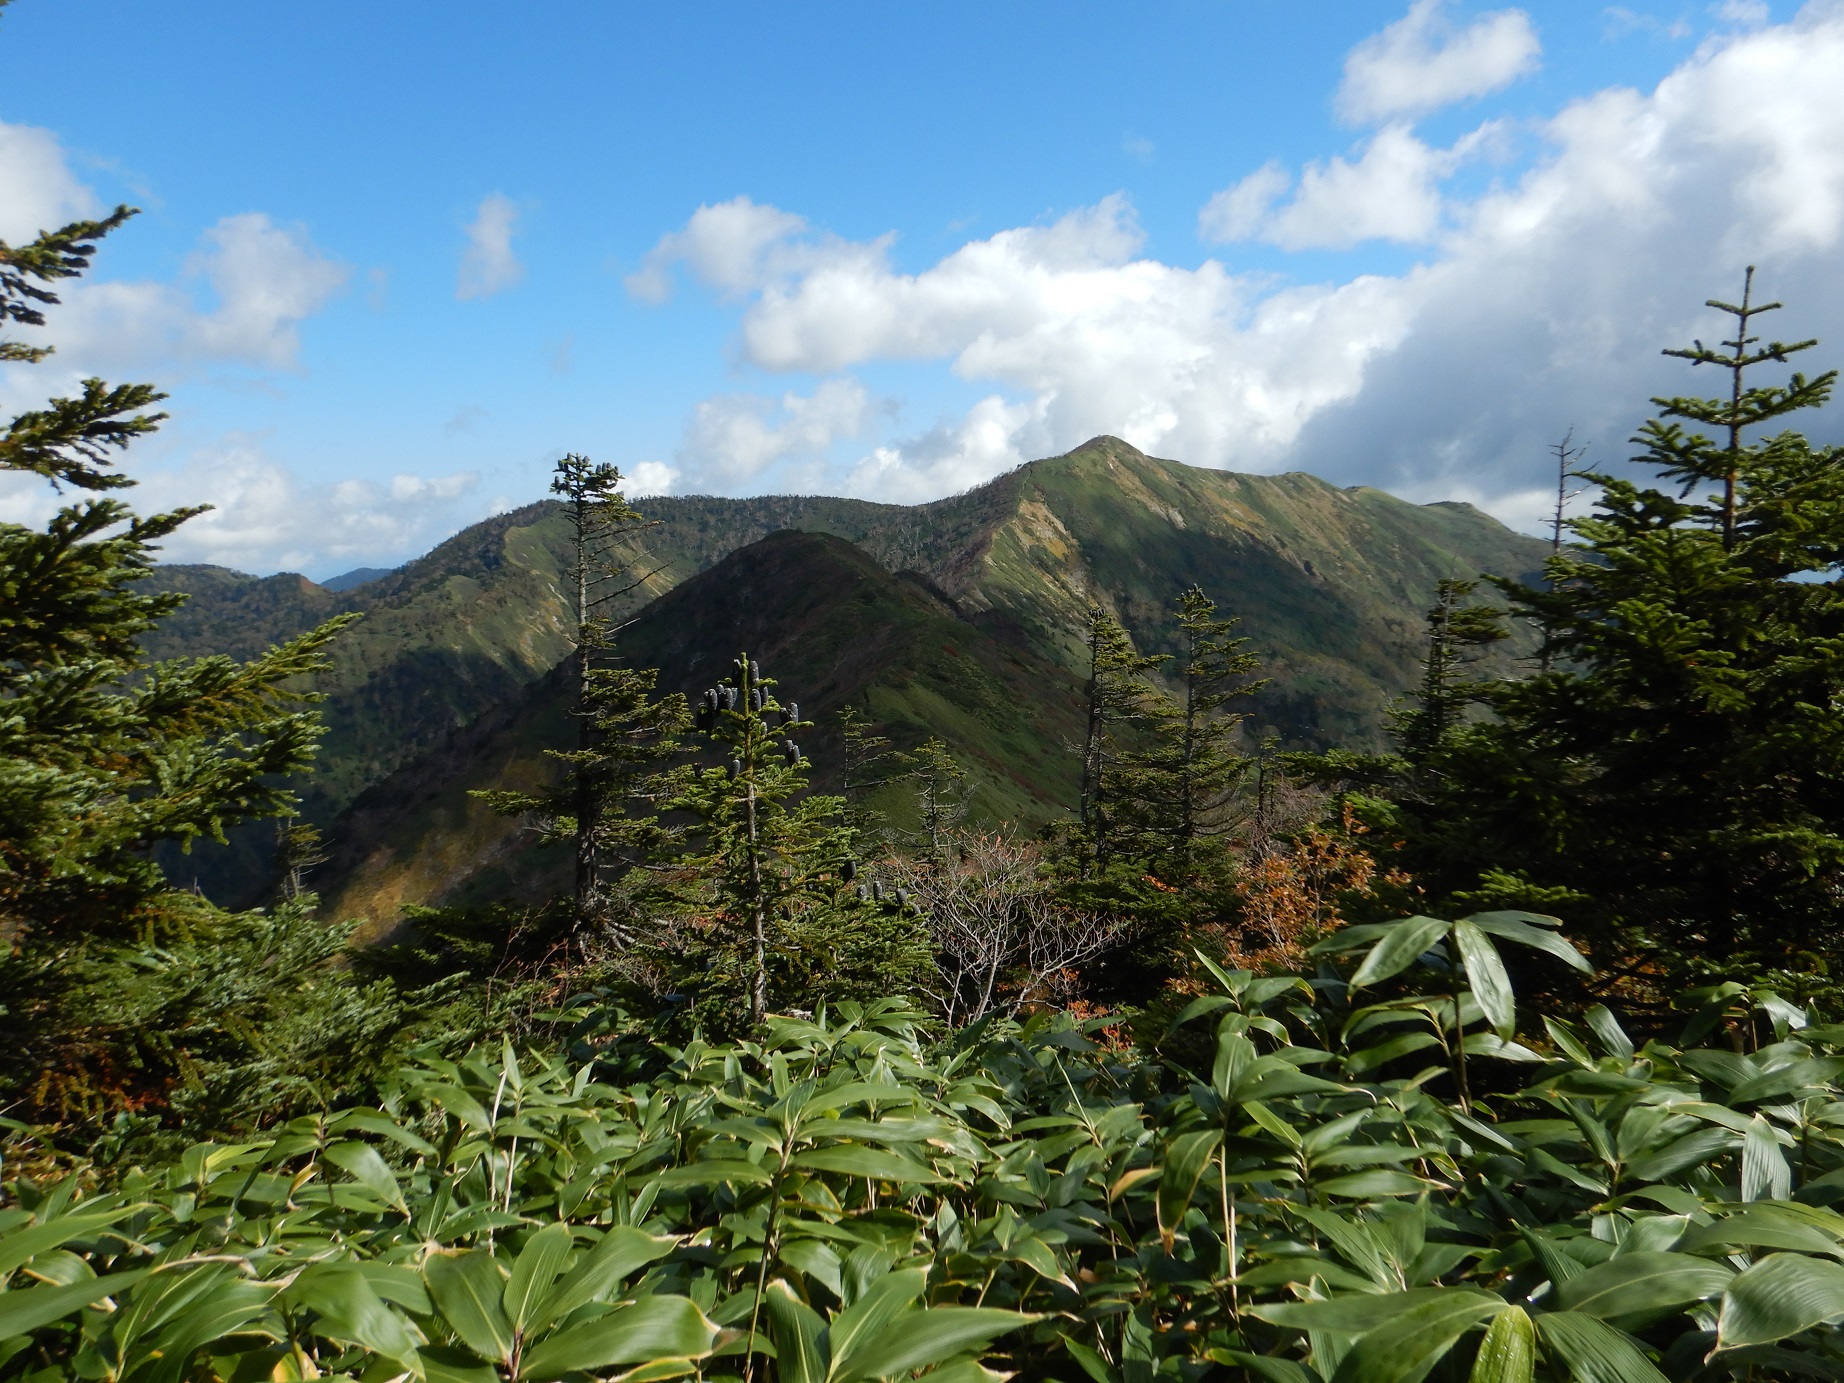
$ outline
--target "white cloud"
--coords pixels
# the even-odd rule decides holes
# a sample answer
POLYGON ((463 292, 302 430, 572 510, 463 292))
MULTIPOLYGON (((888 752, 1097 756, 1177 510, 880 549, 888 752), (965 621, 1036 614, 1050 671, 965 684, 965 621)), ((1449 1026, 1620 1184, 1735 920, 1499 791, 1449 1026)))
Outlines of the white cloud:
POLYGON ((1271 161, 1232 186, 1213 195, 1198 216, 1199 235, 1207 241, 1225 243, 1255 239, 1269 220, 1273 203, 1293 186, 1293 176, 1276 162, 1271 161))
MULTIPOLYGON (((940 361, 981 389, 970 413, 905 443, 869 437, 864 458, 837 479, 855 493, 908 500, 966 487, 1026 457, 1054 454, 1104 431, 1190 463, 1260 471, 1296 468, 1428 499, 1463 496, 1521 518, 1547 475, 1546 445, 1572 424, 1602 460, 1619 457, 1651 394, 1699 387, 1658 350, 1713 331, 1703 299, 1735 291, 1743 264, 1759 263, 1763 290, 1789 303, 1779 335, 1844 337, 1844 43, 1844 6, 1813 6, 1793 23, 1715 38, 1650 93, 1615 88, 1576 102, 1534 130, 1546 152, 1524 172, 1474 197, 1420 208, 1393 228, 1432 236, 1426 261, 1402 273, 1283 289, 1210 260, 1191 268, 1144 257, 1130 205, 1116 196, 1048 225, 1012 229, 967 244, 916 274, 896 271, 883 241, 847 245, 811 234, 797 216, 756 206, 757 224, 785 229, 753 240, 746 273, 712 272, 713 287, 744 295, 739 344, 745 362, 761 369, 833 376, 876 361, 940 361)), ((1302 244, 1329 243, 1332 226, 1378 228, 1378 189, 1428 187, 1455 149, 1418 151, 1406 131, 1385 129, 1364 153, 1276 210, 1274 180, 1212 223, 1302 244)), ((730 443, 732 484, 762 472, 790 421, 764 401, 711 400, 691 432, 730 443)))
POLYGON ((103 208, 93 192, 78 179, 70 169, 56 135, 48 129, 0 122, 0 239, 17 245, 34 240, 41 231, 58 228, 72 221, 97 215, 103 208))
POLYGON ((681 473, 679 469, 657 460, 644 460, 633 466, 628 474, 624 476, 624 492, 630 499, 671 493, 681 473))
POLYGON ((466 229, 467 245, 458 269, 456 298, 465 300, 488 297, 514 285, 523 278, 524 268, 514 252, 512 243, 519 212, 516 204, 498 192, 485 196, 479 206, 474 219, 466 229))
POLYGON ((1767 22, 1770 17, 1769 7, 1764 0, 1720 0, 1720 2, 1711 6, 1711 12, 1725 22, 1744 27, 1757 27, 1767 22))
POLYGON ((862 385, 853 379, 824 380, 810 396, 787 392, 779 400, 751 394, 722 395, 701 402, 694 411, 678 454, 679 469, 671 474, 675 481, 682 470, 698 484, 728 489, 753 479, 780 461, 820 457, 835 441, 861 434, 875 405, 862 385))
POLYGON ((1542 48, 1526 13, 1513 9, 1484 13, 1458 32, 1444 15, 1445 0, 1414 0, 1406 16, 1354 47, 1346 59, 1344 77, 1335 100, 1339 116, 1356 124, 1422 114, 1458 101, 1495 91, 1536 68, 1542 48))
POLYGON ((1442 225, 1443 200, 1439 184, 1451 175, 1470 152, 1495 132, 1496 125, 1484 125, 1447 150, 1432 148, 1415 137, 1406 125, 1394 124, 1375 133, 1355 163, 1340 157, 1307 165, 1295 194, 1285 206, 1275 208, 1275 200, 1291 186, 1291 179, 1278 165, 1270 164, 1210 199, 1199 216, 1199 232, 1212 241, 1261 240, 1288 250, 1349 247, 1373 238, 1416 244, 1431 240, 1442 225))
MULTIPOLYGON (((124 496, 143 514, 209 501, 215 508, 188 521, 160 544, 163 562, 205 562, 253 571, 292 570, 330 574, 344 566, 398 562, 426 548, 432 540, 479 515, 462 502, 474 493, 480 479, 473 471, 433 477, 399 474, 382 483, 359 479, 314 484, 265 454, 257 438, 232 435, 174 464, 135 469, 140 484, 124 496)), ((62 500, 32 476, 0 476, 0 520, 39 524, 62 500)))
POLYGON ((672 269, 685 263, 701 281, 733 296, 758 289, 776 275, 797 268, 788 241, 806 228, 804 219, 755 202, 743 195, 728 202, 698 207, 683 230, 662 237, 646 257, 638 271, 624 280, 630 294, 648 302, 663 302, 672 292, 672 269))
POLYGON ((211 302, 204 306, 189 289, 173 284, 86 279, 58 290, 63 303, 48 314, 48 327, 31 335, 57 347, 56 365, 69 371, 161 368, 167 372, 213 361, 289 370, 298 363, 300 323, 320 310, 346 285, 350 269, 318 252, 301 229, 279 228, 261 213, 245 213, 223 219, 203 234, 202 247, 187 260, 185 278, 208 286, 211 302))

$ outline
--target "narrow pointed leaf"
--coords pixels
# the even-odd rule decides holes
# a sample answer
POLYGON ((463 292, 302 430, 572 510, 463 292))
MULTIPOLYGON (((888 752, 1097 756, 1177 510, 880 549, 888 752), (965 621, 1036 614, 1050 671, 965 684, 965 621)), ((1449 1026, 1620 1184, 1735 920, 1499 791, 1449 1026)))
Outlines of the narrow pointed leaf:
POLYGON ((815 1311, 797 1298, 784 1281, 777 1280, 770 1284, 764 1296, 764 1308, 775 1352, 777 1377, 784 1383, 826 1383, 828 1359, 823 1341, 825 1323, 815 1311))
POLYGON ((1422 916, 1414 916, 1389 924, 1390 929, 1369 951, 1349 982, 1353 989, 1377 983, 1407 969, 1447 934, 1450 924, 1443 920, 1422 916))
POLYGON ((1503 962, 1489 935, 1464 918, 1454 922, 1454 935, 1469 985, 1488 1022, 1499 1037, 1509 1039, 1515 1031, 1515 1007, 1513 991, 1503 962))
POLYGON ((345 1171, 385 1202, 408 1213, 402 1192, 395 1175, 374 1147, 363 1142, 347 1141, 329 1145, 323 1152, 325 1159, 345 1171))
POLYGON ((1662 1252, 1629 1252, 1555 1285, 1559 1307, 1603 1319, 1664 1310, 1720 1296, 1732 1277, 1733 1271, 1719 1262, 1682 1253, 1662 1252))
POLYGON ((1162 1231, 1168 1238, 1176 1229, 1189 1206, 1203 1172, 1222 1140, 1221 1130, 1182 1134, 1169 1145, 1164 1163, 1164 1172, 1157 1191, 1157 1220, 1162 1231))
POLYGON ((1776 1342, 1828 1321, 1844 1319, 1844 1264, 1787 1253, 1774 1253, 1758 1261, 1734 1278, 1724 1295, 1719 1318, 1719 1339, 1723 1349, 1776 1342))
POLYGON ((1506 1303, 1495 1295, 1466 1288, 1452 1288, 1421 1302, 1361 1336, 1344 1357, 1334 1375, 1334 1383, 1420 1383, 1461 1336, 1479 1322, 1503 1310, 1506 1303))
POLYGON ((0 1294, 0 1340, 26 1334, 127 1288, 148 1275, 150 1268, 86 1279, 61 1286, 39 1286, 0 1294))
POLYGON ((1479 1348, 1468 1383, 1534 1383, 1536 1358, 1535 1331, 1530 1317, 1521 1306, 1508 1306, 1493 1319, 1479 1348))
POLYGON ((531 1236, 512 1265, 503 1296, 503 1306, 515 1332, 522 1335, 528 1332, 541 1302, 547 1297, 573 1246, 573 1236, 567 1224, 552 1223, 531 1236))
POLYGON ((532 1314, 529 1328, 533 1333, 569 1314, 578 1307, 607 1294, 629 1274, 670 1254, 679 1242, 675 1238, 651 1236, 632 1226, 617 1226, 608 1230, 592 1250, 549 1292, 532 1314))
POLYGON ((510 1362, 514 1333, 502 1305, 505 1282, 496 1259, 481 1249, 432 1254, 424 1266, 425 1281, 435 1306, 464 1344, 485 1359, 510 1362))
POLYGON ((854 1383, 861 1379, 897 1377, 982 1349, 997 1337, 1039 1318, 1035 1315, 1000 1309, 950 1306, 904 1312, 884 1325, 875 1335, 856 1344, 847 1366, 835 1361, 832 1383, 854 1383))
POLYGON ((616 1365, 667 1359, 697 1359, 709 1353, 719 1330, 689 1298, 669 1295, 646 1296, 629 1305, 548 1338, 530 1350, 522 1364, 518 1377, 530 1383, 543 1383, 572 1372, 592 1372, 616 1365))
POLYGON ((1561 1361, 1573 1383, 1669 1383, 1668 1379, 1623 1332, 1591 1316, 1565 1311, 1540 1314, 1535 1320, 1542 1343, 1552 1358, 1561 1361))

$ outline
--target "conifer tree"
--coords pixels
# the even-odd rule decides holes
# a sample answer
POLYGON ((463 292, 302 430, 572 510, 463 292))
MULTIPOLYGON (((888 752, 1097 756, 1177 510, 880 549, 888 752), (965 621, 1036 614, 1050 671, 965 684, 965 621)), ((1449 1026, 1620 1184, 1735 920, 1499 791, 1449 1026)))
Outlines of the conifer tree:
POLYGON ((1237 620, 1218 618, 1216 604, 1195 585, 1182 593, 1178 603, 1178 624, 1182 642, 1178 660, 1179 697, 1159 695, 1151 701, 1151 747, 1130 756, 1121 811, 1136 850, 1171 882, 1190 881, 1201 867, 1203 846, 1228 834, 1238 823, 1243 783, 1255 762, 1240 752, 1237 743, 1246 715, 1230 708, 1265 685, 1252 679, 1260 660, 1247 649, 1247 640, 1234 634, 1237 620))
MULTIPOLYGON (((290 817, 296 804, 286 780, 310 764, 320 729, 306 685, 325 665, 324 648, 353 616, 340 617, 241 666, 224 656, 147 663, 138 642, 185 598, 140 591, 162 540, 203 508, 141 517, 117 499, 95 498, 58 509, 43 530, 0 523, 0 934, 0 1091, 39 1116, 97 1115, 132 1086, 141 1100, 165 1099, 184 1071, 200 1069, 200 1054, 184 1047, 198 1013, 233 1010, 245 1001, 171 982, 205 951, 242 955, 236 922, 196 896, 173 889, 150 854, 156 844, 218 840, 241 821, 290 817)), ((110 386, 92 378, 80 395, 16 417, 0 442, 0 470, 33 473, 56 486, 103 492, 133 483, 112 469, 111 453, 156 427, 163 415, 142 411, 163 397, 149 385, 110 386)), ((98 241, 133 214, 120 207, 106 220, 73 223, 19 248, 0 244, 0 322, 37 327, 58 299, 50 287, 87 269, 98 241)), ((0 358, 29 364, 50 349, 4 341, 0 358)), ((272 988, 301 978, 271 976, 272 988)), ((316 925, 298 913, 289 925, 316 925)))
POLYGON ((631 800, 649 762, 673 749, 672 736, 683 723, 683 701, 650 704, 653 675, 602 667, 613 647, 610 605, 643 584, 644 578, 632 578, 618 548, 648 525, 623 496, 618 468, 572 453, 557 461, 551 491, 562 498, 570 535, 569 581, 575 629, 572 652, 577 747, 573 753, 557 755, 567 764, 560 793, 539 795, 499 794, 488 799, 502 812, 549 811, 548 836, 568 835, 573 847, 573 933, 580 940, 592 930, 602 909, 602 848, 647 829, 631 820, 618 824, 604 819, 631 800))
POLYGON ((1507 638, 1503 610, 1470 601, 1480 582, 1446 577, 1436 582, 1435 603, 1426 611, 1427 644, 1417 696, 1412 706, 1396 718, 1396 734, 1410 765, 1424 765, 1462 722, 1468 707, 1480 701, 1480 684, 1467 670, 1488 647, 1507 638))
POLYGON ((1569 522, 1577 543, 1550 559, 1542 588, 1496 580, 1513 604, 1549 631, 1557 660, 1548 673, 1491 684, 1483 697, 1495 716, 1448 733, 1424 801, 1404 815, 1405 865, 1430 892, 1475 890, 1489 873, 1586 896, 1582 917, 1602 923, 1605 943, 1679 970, 1708 964, 1810 966, 1817 952, 1836 953, 1835 920, 1844 889, 1844 644, 1844 453, 1791 431, 1753 437, 1748 429, 1827 400, 1836 372, 1761 386, 1749 372, 1812 344, 1758 346, 1748 324, 1773 306, 1755 306, 1750 275, 1740 304, 1710 303, 1737 323, 1723 354, 1698 344, 1669 354, 1730 371, 1724 397, 1655 399, 1662 413, 1638 431, 1639 461, 1675 484, 1670 491, 1606 473, 1588 476, 1601 490, 1593 514, 1569 522), (1684 420, 1718 428, 1718 437, 1685 430, 1684 420))
MULTIPOLYGON (((690 951, 707 967, 699 981, 709 1002, 743 999, 751 1022, 759 1022, 774 1002, 811 1001, 830 993, 897 992, 914 979, 929 958, 923 928, 904 900, 887 900, 852 887, 857 870, 851 830, 841 823, 843 798, 808 794, 810 762, 793 736, 811 727, 793 702, 783 706, 774 695, 775 684, 746 653, 737 658, 727 681, 703 693, 696 724, 725 762, 690 777, 672 808, 692 818, 687 833, 693 851, 680 861, 681 905, 707 940, 690 951)), ((723 1009, 713 1007, 705 1016, 721 1022, 723 1009)))
POLYGON ((954 758, 946 742, 932 735, 914 750, 898 756, 905 769, 903 776, 912 786, 916 798, 917 828, 910 837, 925 860, 940 862, 953 850, 955 829, 966 819, 970 804, 966 772, 954 758))
POLYGON ((1144 676, 1167 660, 1165 655, 1139 655, 1126 629, 1097 602, 1088 608, 1089 669, 1085 688, 1086 727, 1081 772, 1079 819, 1086 859, 1097 869, 1105 869, 1114 846, 1116 789, 1123 787, 1123 771, 1132 771, 1122 760, 1133 738, 1143 732, 1154 714, 1154 696, 1144 676))

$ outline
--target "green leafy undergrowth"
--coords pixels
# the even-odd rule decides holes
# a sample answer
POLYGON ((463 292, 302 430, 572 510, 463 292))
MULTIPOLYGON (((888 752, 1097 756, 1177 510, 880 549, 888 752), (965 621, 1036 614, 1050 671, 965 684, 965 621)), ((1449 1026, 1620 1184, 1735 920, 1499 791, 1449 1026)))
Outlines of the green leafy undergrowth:
POLYGON ((11 1182, 0 1226, 0 1378, 247 1382, 332 1376, 452 1383, 686 1376, 814 1383, 913 1377, 953 1383, 1003 1376, 1128 1383, 1227 1377, 1302 1382, 1844 1378, 1844 1139, 1844 1033, 1777 999, 1709 993, 1691 1031, 1762 1034, 1722 1046, 1635 1045, 1608 1011, 1520 1028, 1493 946, 1507 940, 1567 951, 1546 918, 1498 912, 1456 923, 1412 918, 1339 939, 1316 977, 1220 972, 1174 1024, 1168 1054, 1103 1047, 1065 1016, 991 1022, 937 1038, 897 1001, 842 1006, 811 1021, 771 1018, 751 1041, 650 1051, 621 1019, 592 1015, 558 1051, 481 1048, 461 1061, 420 1058, 394 1073, 379 1106, 295 1121, 260 1142, 194 1146, 174 1164, 120 1175, 104 1191, 11 1182), (1456 1082, 1465 1055, 1480 1091, 1467 1100, 1456 1082))

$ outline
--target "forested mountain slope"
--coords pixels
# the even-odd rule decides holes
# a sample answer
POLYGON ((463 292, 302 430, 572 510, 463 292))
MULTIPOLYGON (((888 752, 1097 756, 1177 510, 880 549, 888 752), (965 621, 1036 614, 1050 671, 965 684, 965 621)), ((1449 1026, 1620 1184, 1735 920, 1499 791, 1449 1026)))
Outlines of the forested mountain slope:
MULTIPOLYGON (((1171 633, 1171 599, 1193 581, 1242 621, 1273 679, 1258 712, 1258 727, 1305 745, 1374 742, 1388 705, 1413 681, 1422 612, 1439 577, 1527 573, 1539 566, 1545 547, 1464 504, 1414 505, 1370 489, 1343 490, 1306 475, 1246 476, 1147 457, 1122 441, 1104 436, 1064 456, 1030 463, 964 495, 913 507, 822 497, 660 497, 639 505, 655 524, 638 536, 630 557, 637 584, 625 605, 634 611, 740 548, 783 528, 830 534, 857 544, 887 571, 923 574, 983 633, 1079 672, 1082 612, 1091 595, 1117 612, 1144 647, 1161 648, 1171 633)), ((206 567, 161 567, 153 581, 194 595, 151 645, 153 654, 249 652, 347 609, 366 617, 342 638, 322 686, 328 730, 318 775, 304 786, 306 816, 328 824, 365 791, 489 711, 517 703, 568 647, 562 584, 566 532, 559 506, 545 501, 478 523, 395 572, 339 594, 292 575, 257 579, 206 567)), ((266 840, 250 836, 229 848, 200 847, 183 868, 220 896, 242 900, 264 885, 266 840)))
MULTIPOLYGON (((1074 796, 1077 764, 1067 747, 1081 736, 1080 686, 1069 673, 1027 648, 1001 643, 959 617, 952 605, 914 576, 892 576, 855 545, 830 536, 783 530, 736 552, 649 605, 623 633, 622 648, 633 665, 660 668, 660 690, 696 696, 745 650, 818 727, 805 739, 820 790, 838 790, 844 758, 836 713, 850 703, 906 745, 937 733, 970 773, 974 813, 986 819, 1041 820, 1074 796)), ((482 787, 527 789, 555 767, 542 750, 572 747, 571 682, 562 667, 522 696, 453 734, 367 792, 334 824, 335 854, 316 879, 328 915, 389 922, 405 904, 545 895, 568 882, 564 852, 532 850, 529 824, 496 816, 468 792, 482 787)))

